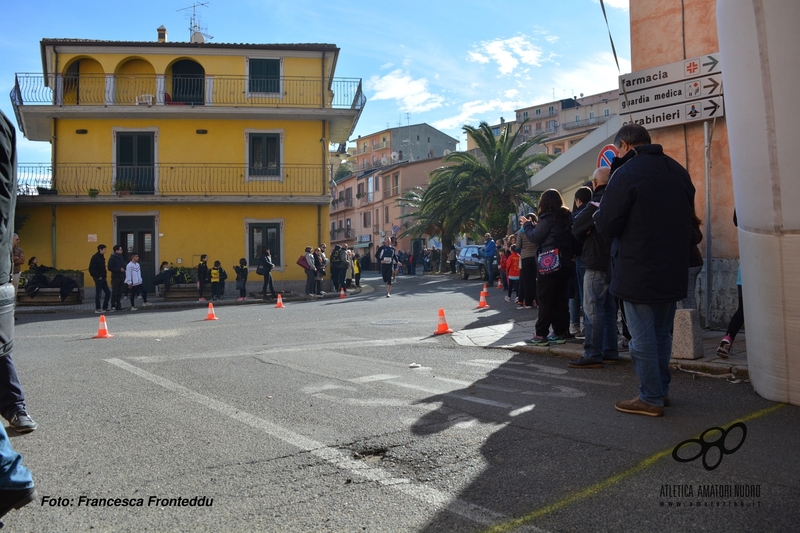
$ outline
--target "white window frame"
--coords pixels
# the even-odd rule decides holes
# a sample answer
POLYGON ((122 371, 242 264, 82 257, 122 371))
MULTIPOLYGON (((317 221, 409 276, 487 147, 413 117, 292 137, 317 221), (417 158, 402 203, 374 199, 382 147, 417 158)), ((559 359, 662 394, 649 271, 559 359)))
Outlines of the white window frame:
POLYGON ((276 181, 283 182, 284 178, 284 146, 285 142, 283 129, 245 129, 245 143, 245 181, 276 181), (255 133, 262 134, 278 134, 279 138, 279 171, 277 176, 250 176, 249 172, 250 168, 250 135, 255 133))

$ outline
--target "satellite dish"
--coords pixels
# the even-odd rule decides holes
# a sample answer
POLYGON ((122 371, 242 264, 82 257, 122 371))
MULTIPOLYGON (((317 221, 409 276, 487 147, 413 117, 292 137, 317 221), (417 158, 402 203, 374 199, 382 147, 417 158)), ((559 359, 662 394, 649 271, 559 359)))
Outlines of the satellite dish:
POLYGON ((388 160, 385 155, 381 157, 381 162, 384 166, 385 165, 388 163, 388 160))
POLYGON ((399 156, 400 155, 396 152, 392 152, 391 155, 391 157, 393 161, 397 161, 399 156))
POLYGON ((451 150, 447 149, 446 148, 443 152, 443 156, 444 154, 445 156, 450 154, 451 152, 451 150))

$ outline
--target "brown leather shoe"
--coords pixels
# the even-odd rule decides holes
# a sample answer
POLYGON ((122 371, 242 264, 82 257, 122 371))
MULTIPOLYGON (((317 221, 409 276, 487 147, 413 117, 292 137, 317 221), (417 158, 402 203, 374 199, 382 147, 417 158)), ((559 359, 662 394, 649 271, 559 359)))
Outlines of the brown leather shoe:
POLYGON ((664 408, 659 406, 654 406, 646 403, 636 398, 632 400, 619 401, 615 403, 616 410, 627 413, 644 415, 654 417, 660 417, 664 416, 664 408))

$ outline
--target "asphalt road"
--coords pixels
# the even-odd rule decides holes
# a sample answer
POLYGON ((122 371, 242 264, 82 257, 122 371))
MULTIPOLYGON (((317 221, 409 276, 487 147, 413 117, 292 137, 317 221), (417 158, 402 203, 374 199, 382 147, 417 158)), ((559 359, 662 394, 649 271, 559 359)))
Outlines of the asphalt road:
MULTIPOLYGON (((800 518, 800 409, 760 399, 748 383, 675 375, 665 418, 653 418, 617 413, 612 403, 635 396, 637 383, 630 363, 598 370, 573 370, 560 357, 457 346, 450 336, 433 337, 439 308, 444 308, 449 326, 458 330, 535 316, 503 302, 499 291, 492 291, 489 310, 475 310, 480 282, 449 277, 401 277, 388 300, 374 275, 365 278, 377 290, 342 299, 289 303, 284 310, 266 304, 217 307, 218 321, 205 321, 206 307, 168 311, 146 310, 108 315, 111 339, 95 339, 98 315, 25 315, 18 321, 14 355, 32 415, 41 426, 33 434, 11 438, 33 472, 41 500, 6 516, 7 531, 45 532, 102 531, 343 531, 394 532, 417 531, 792 531, 800 518), (706 471, 701 459, 684 463, 673 460, 672 449, 708 429, 743 421, 747 436, 736 453, 724 454, 718 468, 706 471)), ((724 444, 731 450, 743 439, 741 427, 731 430, 724 444)), ((719 448, 709 448, 707 463, 719 460, 719 448)))

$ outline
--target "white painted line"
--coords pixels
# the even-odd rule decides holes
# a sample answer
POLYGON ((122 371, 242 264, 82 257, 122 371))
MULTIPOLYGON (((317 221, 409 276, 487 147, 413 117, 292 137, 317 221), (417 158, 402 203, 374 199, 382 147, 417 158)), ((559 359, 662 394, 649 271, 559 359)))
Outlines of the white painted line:
POLYGON ((181 385, 141 369, 119 359, 114 358, 104 360, 111 364, 158 385, 182 397, 256 429, 324 460, 340 469, 382 485, 392 487, 405 494, 442 510, 457 514, 474 522, 488 526, 507 519, 507 516, 462 500, 431 487, 417 484, 407 478, 396 478, 384 470, 353 459, 338 449, 328 446, 234 407, 191 390, 181 385))
POLYGON ((387 383, 390 383, 397 386, 425 392, 432 395, 445 396, 471 402, 505 409, 509 409, 516 406, 510 404, 461 394, 452 392, 446 392, 438 391, 421 386, 404 383, 393 381, 387 383))
POLYGON ((536 405, 532 404, 512 411, 509 414, 510 417, 515 417, 521 414, 523 414, 532 410, 536 407, 534 406, 536 405))
POLYGON ((366 376, 349 380, 350 382, 359 384, 377 381, 395 379, 400 376, 385 374, 377 374, 379 375, 366 376))

